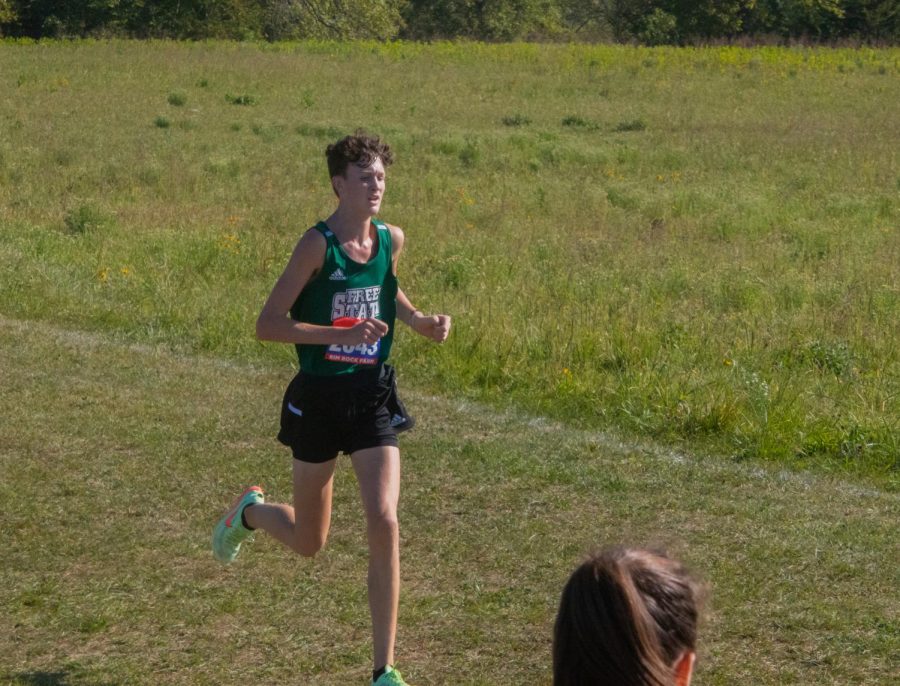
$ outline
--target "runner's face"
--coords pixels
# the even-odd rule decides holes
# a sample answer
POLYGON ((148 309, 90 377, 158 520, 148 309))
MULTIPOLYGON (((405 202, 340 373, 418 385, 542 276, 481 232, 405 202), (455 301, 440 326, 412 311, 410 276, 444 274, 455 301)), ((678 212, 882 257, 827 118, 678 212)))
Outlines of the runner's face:
POLYGON ((385 171, 381 158, 376 158, 372 164, 364 167, 353 164, 348 165, 343 177, 335 177, 336 186, 341 203, 365 211, 371 215, 378 214, 385 190, 385 171))

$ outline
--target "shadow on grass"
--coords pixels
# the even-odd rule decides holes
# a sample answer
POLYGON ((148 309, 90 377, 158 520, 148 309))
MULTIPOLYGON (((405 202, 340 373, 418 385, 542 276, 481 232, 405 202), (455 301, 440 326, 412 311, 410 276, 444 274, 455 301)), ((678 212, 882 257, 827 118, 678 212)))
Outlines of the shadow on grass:
POLYGON ((37 672, 26 672, 9 675, 12 684, 23 686, 69 686, 68 673, 64 671, 58 672, 48 672, 41 671, 37 672))

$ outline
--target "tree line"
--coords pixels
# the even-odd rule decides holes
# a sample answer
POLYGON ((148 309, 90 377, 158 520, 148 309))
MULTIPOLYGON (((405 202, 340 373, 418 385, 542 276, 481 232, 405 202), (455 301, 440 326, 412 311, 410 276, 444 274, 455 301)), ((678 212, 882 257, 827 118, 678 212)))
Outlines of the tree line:
POLYGON ((628 42, 652 45, 676 45, 748 40, 829 42, 852 41, 882 44, 900 44, 900 2, 896 0, 65 0, 0 0, 0 35, 37 38, 128 36, 136 38, 282 40, 310 38, 406 40, 465 39, 492 41, 529 40, 568 40, 628 42))

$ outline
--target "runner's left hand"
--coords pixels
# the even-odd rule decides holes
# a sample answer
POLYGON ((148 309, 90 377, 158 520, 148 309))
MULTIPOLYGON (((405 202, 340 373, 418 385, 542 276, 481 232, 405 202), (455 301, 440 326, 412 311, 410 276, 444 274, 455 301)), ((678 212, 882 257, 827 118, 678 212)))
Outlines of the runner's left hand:
POLYGON ((435 315, 425 315, 418 313, 412 318, 411 327, 418 333, 439 343, 445 342, 449 334, 451 326, 451 320, 450 316, 441 314, 435 315))

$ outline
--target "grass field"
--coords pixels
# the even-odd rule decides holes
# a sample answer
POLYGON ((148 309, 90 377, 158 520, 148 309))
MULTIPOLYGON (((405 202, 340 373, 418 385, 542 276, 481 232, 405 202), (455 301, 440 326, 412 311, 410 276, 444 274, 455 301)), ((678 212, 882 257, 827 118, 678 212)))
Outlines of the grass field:
MULTIPOLYGON (((4 378, 0 495, 5 506, 0 530, 8 548, 0 574, 0 601, 9 628, 0 637, 0 684, 189 684, 297 683, 312 674, 322 684, 365 683, 369 654, 365 591, 365 537, 352 473, 344 461, 336 477, 335 520, 330 544, 314 563, 298 560, 263 536, 227 571, 212 561, 207 539, 215 515, 241 483, 261 481, 275 501, 290 498, 289 459, 271 437, 284 371, 125 343, 115 337, 0 319, 0 352, 4 378)), ((562 584, 583 553, 596 544, 621 541, 664 546, 687 561, 710 588, 701 638, 698 684, 890 684, 899 666, 897 496, 839 481, 677 454, 441 397, 415 394, 410 399, 421 424, 402 441, 405 458, 401 519, 404 582, 397 658, 412 684, 549 684, 551 623, 562 584)))
POLYGON ((0 604, 11 628, 0 639, 0 684, 291 683, 310 673, 326 684, 364 683, 369 655, 361 514, 347 464, 339 468, 333 541, 315 563, 298 562, 262 536, 232 570, 214 567, 206 543, 213 518, 241 485, 260 479, 276 501, 289 497, 289 459, 271 436, 293 351, 253 340, 253 320, 300 232, 332 207, 322 155, 326 143, 359 125, 384 134, 397 150, 383 216, 408 232, 401 282, 419 307, 452 313, 456 328, 446 346, 430 346, 400 332, 395 358, 420 426, 405 439, 400 666, 414 684, 441 684, 464 668, 470 684, 548 683, 550 622, 563 580, 585 551, 602 542, 662 544, 687 561, 710 586, 698 676, 700 684, 889 684, 900 668, 898 506, 900 439, 900 231, 898 227, 900 50, 660 49, 546 46, 311 44, 287 46, 105 42, 19 44, 0 45, 0 482, 9 554, 0 569, 0 604))
POLYGON ((444 309, 456 316, 456 335, 439 355, 418 342, 400 346, 397 359, 417 386, 448 395, 519 406, 531 412, 745 460, 769 459, 793 468, 843 473, 897 488, 900 427, 898 165, 894 104, 900 100, 900 50, 685 50, 612 47, 318 44, 279 46, 90 43, 0 44, 0 127, 0 220, 5 228, 0 257, 10 268, 0 287, 0 313, 126 333, 134 340, 165 342, 236 359, 287 361, 289 350, 257 345, 251 323, 299 233, 333 206, 322 159, 325 144, 358 125, 384 133, 398 150, 383 214, 411 236, 401 281, 423 307, 444 309))

